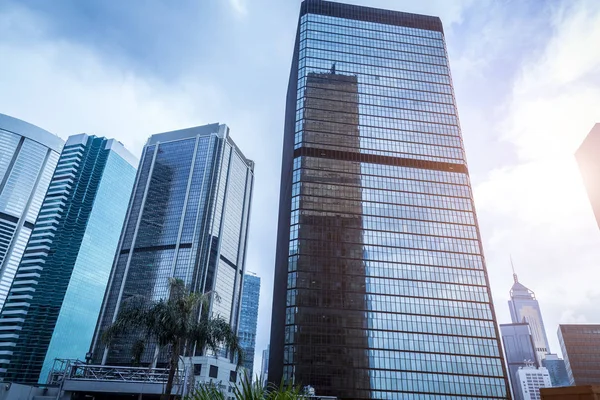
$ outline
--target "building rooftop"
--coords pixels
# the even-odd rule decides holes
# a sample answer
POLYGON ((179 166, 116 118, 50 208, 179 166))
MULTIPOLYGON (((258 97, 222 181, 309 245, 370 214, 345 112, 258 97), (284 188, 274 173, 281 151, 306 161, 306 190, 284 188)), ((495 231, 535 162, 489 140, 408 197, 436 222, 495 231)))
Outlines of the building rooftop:
POLYGON ((510 293, 510 297, 514 299, 516 298, 523 299, 535 300, 535 293, 531 290, 526 287, 518 281, 518 278, 516 274, 513 274, 514 282, 513 286, 511 288, 510 293))
POLYGON ((301 15, 309 13, 342 18, 358 20, 413 28, 443 32, 443 28, 442 23, 439 17, 388 10, 321 0, 304 0, 301 6, 301 15))
POLYGON ((193 138, 197 136, 208 136, 214 134, 228 141, 236 150, 239 156, 243 158, 244 160, 253 171, 255 163, 251 160, 246 158, 243 153, 231 138, 229 135, 229 128, 226 124, 214 123, 205 125, 154 134, 147 140, 146 147, 158 143, 162 143, 193 138))
POLYGON ((60 137, 45 130, 39 127, 24 121, 4 114, 0 114, 0 129, 22 136, 37 142, 57 152, 61 152, 64 142, 60 137))

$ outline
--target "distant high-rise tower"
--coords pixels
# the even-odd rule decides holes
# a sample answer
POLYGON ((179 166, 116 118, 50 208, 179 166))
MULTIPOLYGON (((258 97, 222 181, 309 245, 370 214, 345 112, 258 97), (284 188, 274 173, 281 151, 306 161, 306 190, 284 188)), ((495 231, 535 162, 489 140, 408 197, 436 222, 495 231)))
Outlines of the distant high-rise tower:
POLYGON ((570 386, 569 378, 564 359, 560 359, 556 354, 547 354, 544 360, 542 360, 542 366, 546 368, 549 372, 552 385, 554 387, 570 386))
POLYGON ((243 365, 252 378, 253 373, 257 326, 260 290, 260 278, 253 274, 249 273, 244 276, 243 293, 241 307, 240 320, 238 334, 241 346, 244 350, 243 365))
POLYGON ((261 371, 261 376, 260 376, 264 383, 266 384, 268 380, 268 375, 269 355, 269 346, 267 346, 267 349, 263 350, 262 354, 261 371))
MULTIPOLYGON (((241 301, 254 163, 245 157, 229 136, 229 129, 226 125, 213 124, 152 135, 144 148, 132 196, 93 343, 93 362, 115 365, 131 363, 131 349, 137 337, 130 335, 121 337, 106 347, 100 338, 104 330, 113 323, 123 302, 132 296, 142 296, 152 302, 168 297, 169 278, 180 278, 192 291, 203 293, 214 291, 221 300, 210 302, 209 313, 227 320, 237 332, 241 301)), ((148 345, 141 358, 141 363, 148 364, 154 361, 155 346, 148 345)), ((163 366, 167 359, 165 352, 157 362, 163 366)))
POLYGON ((0 309, 2 308, 20 262, 57 163, 64 141, 58 137, 38 127, 0 113, 0 309))
POLYGON ((537 365, 541 365, 542 361, 546 354, 550 352, 548 341, 539 304, 535 296, 535 293, 520 283, 516 274, 513 273, 514 283, 510 291, 510 299, 508 303, 511 315, 512 323, 518 323, 527 322, 530 327, 537 356, 537 365))
POLYGON ((576 159, 579 166, 592 208, 599 226, 600 226, 600 123, 594 126, 575 154, 576 159))
POLYGON ((487 276, 454 98, 442 26, 440 18, 362 7, 318 0, 306 0, 302 3, 287 97, 268 380, 313 386, 318 394, 336 396, 342 399, 508 398, 508 386, 487 276))
POLYGON ((137 160, 117 141, 83 134, 69 137, 61 154, 38 217, 0 317, 0 342, 2 375, 5 381, 28 383, 45 383, 55 358, 84 359, 90 346, 118 243, 136 173, 137 160))
POLYGON ((566 325, 559 325, 558 332, 558 336, 567 371, 571 385, 579 386, 584 385, 596 385, 600 384, 600 325, 582 324, 570 324, 566 325))
POLYGON ((513 396, 513 400, 524 400, 523 389, 519 375, 519 370, 528 366, 539 367, 530 328, 527 323, 517 323, 513 324, 500 324, 500 328, 505 354, 513 396))

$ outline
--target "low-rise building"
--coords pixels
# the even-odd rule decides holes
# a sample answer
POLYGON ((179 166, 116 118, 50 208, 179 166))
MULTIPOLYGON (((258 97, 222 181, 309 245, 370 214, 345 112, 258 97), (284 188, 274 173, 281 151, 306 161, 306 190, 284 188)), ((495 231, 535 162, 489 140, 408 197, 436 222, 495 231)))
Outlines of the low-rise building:
POLYGON ((586 386, 575 386, 567 387, 545 388, 540 389, 541 396, 541 400, 600 400, 600 386, 593 386, 590 385, 586 386))
POLYGON ((540 389, 552 386, 549 373, 547 369, 543 367, 537 368, 533 366, 527 366, 519 369, 517 373, 521 390, 522 398, 525 400, 540 400, 540 389))

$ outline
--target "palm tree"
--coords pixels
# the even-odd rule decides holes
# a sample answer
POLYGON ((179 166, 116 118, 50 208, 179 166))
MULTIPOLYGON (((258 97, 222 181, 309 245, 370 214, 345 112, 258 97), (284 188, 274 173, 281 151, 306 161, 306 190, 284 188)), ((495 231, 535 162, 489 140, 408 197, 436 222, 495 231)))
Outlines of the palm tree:
MULTIPOLYGON (((236 400, 297 400, 306 399, 299 387, 281 385, 279 387, 271 384, 265 387, 264 383, 260 380, 252 382, 250 377, 246 375, 240 386, 234 388, 234 395, 236 400)), ((226 397, 219 388, 211 384, 205 384, 197 386, 190 395, 185 397, 185 400, 226 400, 226 397)))
POLYGON ((145 347, 144 342, 154 340, 160 347, 169 349, 169 372, 164 394, 161 396, 161 400, 167 400, 171 398, 174 377, 178 366, 180 356, 192 355, 195 349, 211 349, 216 355, 224 347, 238 358, 238 367, 241 363, 243 351, 236 335, 229 324, 224 319, 208 317, 207 304, 213 294, 200 294, 189 291, 182 280, 170 278, 170 293, 167 300, 163 299, 156 302, 148 302, 143 296, 135 296, 128 299, 124 302, 115 321, 103 334, 103 340, 108 346, 118 336, 126 334, 136 334, 142 337, 142 341, 138 340, 134 347, 134 362, 138 363, 142 352, 145 347))

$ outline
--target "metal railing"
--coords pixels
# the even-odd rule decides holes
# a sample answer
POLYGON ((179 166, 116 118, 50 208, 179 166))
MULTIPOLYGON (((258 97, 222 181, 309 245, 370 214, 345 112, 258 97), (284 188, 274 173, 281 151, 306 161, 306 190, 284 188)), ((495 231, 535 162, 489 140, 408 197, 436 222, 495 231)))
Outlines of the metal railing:
MULTIPOLYGON (((60 385, 66 380, 110 381, 123 382, 154 383, 163 383, 167 382, 169 370, 165 368, 124 367, 115 366, 93 365, 86 364, 78 360, 60 360, 62 363, 55 367, 50 374, 49 381, 49 385, 60 385)), ((176 373, 174 379, 174 385, 180 384, 183 378, 181 372, 176 373)))

